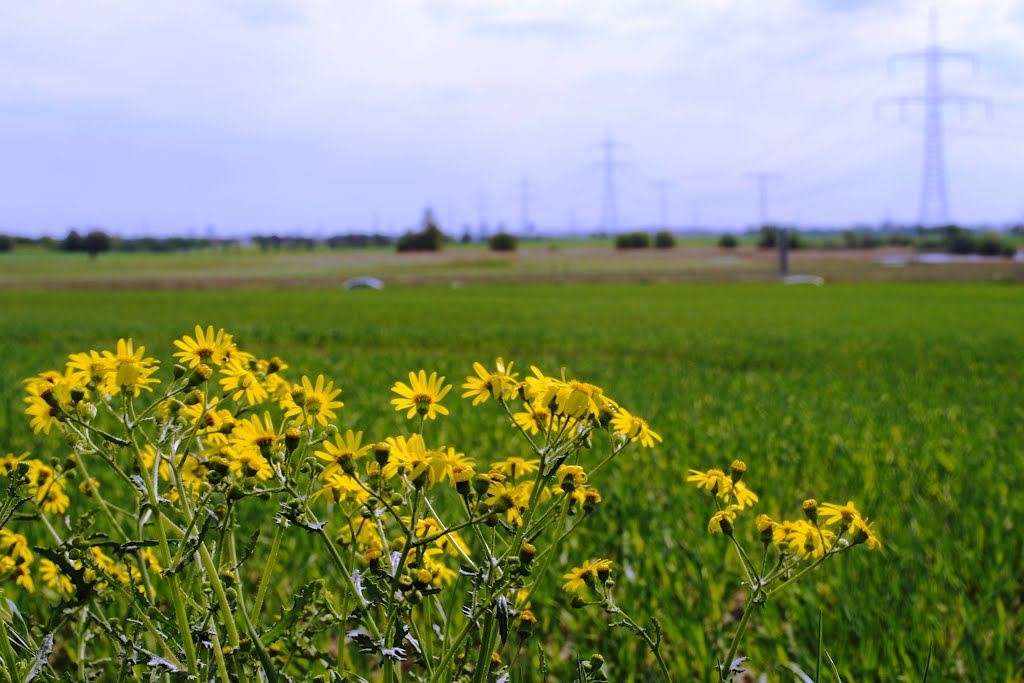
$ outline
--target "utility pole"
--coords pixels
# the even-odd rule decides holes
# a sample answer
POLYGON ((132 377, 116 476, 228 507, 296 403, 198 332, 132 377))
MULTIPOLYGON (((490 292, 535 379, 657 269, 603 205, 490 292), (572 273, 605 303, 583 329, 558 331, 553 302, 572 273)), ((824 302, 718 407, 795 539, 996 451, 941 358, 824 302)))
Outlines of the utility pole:
POLYGON ((906 107, 911 104, 922 104, 925 110, 922 174, 919 209, 919 221, 923 226, 948 223, 949 216, 944 144, 943 105, 948 102, 960 104, 961 117, 965 117, 971 104, 979 104, 984 107, 990 119, 992 114, 991 99, 946 92, 941 83, 941 64, 944 60, 965 62, 971 65, 973 73, 977 73, 977 56, 971 53, 946 49, 939 45, 937 35, 937 8, 932 8, 930 13, 928 42, 924 50, 890 55, 887 71, 891 76, 893 64, 903 60, 924 60, 925 86, 923 94, 907 95, 880 99, 876 104, 876 118, 881 107, 887 104, 896 104, 899 109, 900 120, 904 119, 906 107))
MULTIPOLYGON (((768 223, 768 181, 782 177, 779 172, 767 172, 748 173, 747 177, 751 178, 757 182, 759 213, 759 227, 764 228, 768 223)), ((788 238, 786 229, 782 226, 777 226, 777 238, 779 271, 782 276, 788 275, 788 238)))
POLYGON ((603 184, 601 218, 601 227, 606 232, 614 232, 618 226, 618 219, 615 190, 614 177, 616 168, 626 165, 615 160, 615 148, 622 145, 613 139, 610 130, 607 130, 605 140, 600 145, 603 149, 603 184))

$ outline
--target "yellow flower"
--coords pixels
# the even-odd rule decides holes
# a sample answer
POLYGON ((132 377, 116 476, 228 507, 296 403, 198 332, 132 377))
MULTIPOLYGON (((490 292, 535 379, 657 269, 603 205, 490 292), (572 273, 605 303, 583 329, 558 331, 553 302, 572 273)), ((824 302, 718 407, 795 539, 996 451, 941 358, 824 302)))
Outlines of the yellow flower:
POLYGON ((563 590, 571 592, 580 592, 586 585, 593 585, 594 578, 600 578, 603 580, 611 572, 613 561, 606 559, 599 559, 592 562, 586 559, 581 566, 573 568, 562 577, 569 580, 563 586, 563 590))
POLYGON ((315 384, 311 382, 307 376, 302 376, 301 405, 294 403, 287 411, 286 416, 304 415, 306 423, 311 426, 316 421, 323 426, 327 425, 330 420, 334 420, 337 416, 333 409, 345 406, 343 402, 334 400, 343 390, 333 388, 333 382, 325 382, 324 375, 318 375, 315 384))
POLYGON ((846 505, 841 505, 830 503, 822 503, 818 508, 819 514, 825 517, 824 524, 829 525, 839 523, 844 529, 852 523, 854 519, 859 519, 861 515, 854 505, 853 501, 849 501, 846 505))
POLYGON ((461 394, 463 398, 473 397, 473 406, 477 405, 491 398, 506 400, 513 398, 517 392, 518 386, 515 379, 519 374, 510 372, 514 363, 510 363, 506 369, 503 359, 499 357, 496 361, 496 368, 493 372, 487 369, 479 362, 474 362, 473 367, 478 377, 468 376, 462 388, 468 390, 461 394))
POLYGON ((509 476, 514 479, 521 474, 528 474, 535 472, 539 469, 540 459, 534 459, 527 460, 520 457, 510 457, 505 460, 493 464, 492 468, 509 476))
POLYGON ((10 453, 0 458, 0 477, 5 477, 15 470, 19 463, 25 460, 30 454, 26 452, 18 456, 10 453))
POLYGON ((28 395, 23 399, 28 406, 24 413, 31 417, 30 422, 33 432, 37 434, 41 431, 47 435, 53 426, 62 423, 61 416, 63 412, 70 411, 73 407, 71 396, 71 385, 58 373, 54 373, 47 379, 35 378, 26 380, 27 384, 26 388, 28 395))
POLYGON ((108 351, 103 352, 104 358, 113 373, 113 386, 131 396, 137 396, 140 389, 153 391, 149 385, 159 383, 158 379, 151 377, 157 369, 158 361, 152 358, 144 358, 145 347, 141 346, 135 349, 132 338, 126 339, 122 338, 117 341, 116 353, 112 354, 108 351))
POLYGON ((607 400, 603 395, 603 391, 600 387, 587 383, 572 380, 561 384, 556 393, 556 403, 560 413, 577 419, 581 419, 589 415, 597 418, 601 407, 607 405, 607 400))
POLYGON ((728 505, 727 507, 716 512, 709 521, 708 530, 711 534, 720 533, 730 536, 732 535, 732 524, 735 520, 737 511, 742 508, 737 505, 728 505))
POLYGON ((532 435, 536 435, 539 431, 546 433, 551 426, 552 418, 551 412, 545 407, 534 404, 528 404, 528 411, 518 412, 513 415, 513 419, 520 428, 532 435))
POLYGON ((218 329, 215 333, 212 325, 207 326, 205 332, 201 326, 195 325, 195 338, 185 334, 181 339, 174 340, 173 345, 182 350, 173 355, 183 363, 188 363, 190 367, 196 367, 202 363, 215 365, 219 366, 223 364, 227 350, 231 344, 231 335, 225 334, 224 329, 218 329))
POLYGON ((51 514, 62 514, 69 508, 70 500, 64 490, 64 483, 60 480, 54 480, 47 486, 39 488, 35 494, 35 500, 44 513, 51 514))
POLYGON ((354 460, 363 456, 372 448, 372 444, 361 445, 363 431, 353 432, 350 428, 343 437, 340 433, 335 434, 333 444, 330 440, 323 443, 324 450, 315 451, 315 456, 329 463, 320 475, 325 480, 329 479, 336 475, 354 470, 354 460))
POLYGON ((95 350, 69 355, 69 361, 66 366, 71 380, 78 386, 84 387, 88 386, 99 387, 105 384, 110 384, 104 381, 109 378, 112 372, 112 368, 108 360, 95 350))
POLYGON ((219 381, 224 390, 233 400, 238 401, 244 396, 248 405, 253 406, 260 404, 268 398, 268 392, 261 382, 259 377, 251 370, 246 362, 231 361, 221 371, 224 376, 219 381))
POLYGON ((581 566, 572 568, 569 572, 563 575, 563 578, 568 580, 563 586, 563 590, 570 592, 580 592, 588 583, 592 583, 594 575, 593 569, 594 567, 589 560, 585 560, 581 566))
POLYGON ((732 479, 719 469, 711 469, 705 472, 690 469, 692 476, 687 478, 687 482, 693 482, 699 488, 704 488, 714 494, 721 496, 726 496, 732 487, 732 479))
POLYGON ((877 537, 873 529, 873 522, 869 523, 867 519, 857 516, 851 520, 850 527, 852 530, 852 544, 856 545, 861 543, 865 543, 869 549, 873 550, 881 546, 881 542, 877 537))
POLYGON ((440 548, 429 548, 423 552, 423 565, 434 575, 434 585, 449 584, 457 577, 457 572, 446 565, 439 559, 443 552, 440 548))
POLYGON ((651 429, 646 421, 629 413, 626 409, 619 407, 611 421, 613 431, 635 442, 639 440, 643 446, 650 448, 654 447, 654 441, 662 442, 662 437, 651 429))
POLYGON ((263 421, 255 415, 237 422, 231 434, 230 443, 239 453, 243 452, 254 451, 266 458, 270 456, 273 446, 277 440, 277 436, 270 413, 265 411, 263 421))
POLYGON ((73 590, 73 584, 67 576, 61 573, 57 565, 48 559, 42 558, 39 563, 39 572, 41 577, 46 585, 56 590, 61 594, 70 594, 73 590))
POLYGON ((381 474, 389 479, 400 473, 405 475, 411 483, 415 485, 424 483, 432 485, 444 477, 448 466, 444 458, 439 457, 436 451, 428 450, 421 435, 415 434, 407 440, 403 437, 389 437, 386 442, 391 446, 390 457, 381 474))
POLYGON ((835 538, 835 534, 827 529, 820 529, 810 522, 805 520, 799 520, 793 524, 786 538, 789 549, 801 559, 805 558, 810 555, 816 558, 820 557, 830 548, 835 538))
POLYGON ((556 477, 562 490, 567 493, 572 491, 586 482, 587 476, 584 470, 581 466, 573 465, 561 465, 556 472, 556 477))
POLYGON ((734 498, 737 504, 741 509, 758 501, 759 499, 757 495, 747 487, 745 482, 741 480, 732 484, 731 488, 726 489, 720 496, 723 501, 728 502, 734 498))
POLYGON ((324 479, 328 482, 322 488, 313 494, 312 499, 324 495, 330 502, 339 504, 350 500, 357 505, 362 505, 369 497, 369 493, 355 478, 338 471, 336 471, 324 479))
POLYGON ((424 370, 420 370, 418 374, 409 373, 409 386, 399 380, 390 390, 400 396, 391 400, 391 404, 395 406, 396 411, 408 410, 406 419, 411 419, 418 414, 425 419, 435 419, 438 414, 446 415, 450 412, 439 403, 451 389, 452 385, 444 385, 444 376, 438 376, 436 372, 432 372, 428 378, 424 370))
POLYGON ((229 464, 231 468, 240 477, 254 476, 261 480, 268 480, 273 474, 273 469, 270 463, 258 450, 250 449, 235 451, 227 446, 224 451, 229 457, 229 464))

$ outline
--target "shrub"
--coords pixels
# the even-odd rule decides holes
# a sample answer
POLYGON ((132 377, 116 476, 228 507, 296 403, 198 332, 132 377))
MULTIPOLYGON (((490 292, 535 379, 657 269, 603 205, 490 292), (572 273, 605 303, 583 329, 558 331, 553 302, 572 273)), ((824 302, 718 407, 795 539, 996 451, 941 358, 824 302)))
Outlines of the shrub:
POLYGON ((654 237, 654 246, 660 249, 664 249, 673 248, 676 243, 675 236, 669 231, 663 230, 657 232, 654 237))
POLYGON ((1006 241, 1001 234, 993 231, 989 231, 979 236, 976 243, 978 254, 986 256, 1011 256, 1015 253, 1015 249, 1009 244, 1006 241))
POLYGON ((398 239, 396 246, 397 252, 420 251, 437 251, 441 250, 446 239, 444 234, 437 225, 431 210, 427 209, 424 214, 423 227, 419 232, 407 232, 398 239))
POLYGON ((735 249, 738 245, 738 240, 736 236, 730 233, 726 233, 721 235, 717 243, 720 248, 729 249, 735 249))
POLYGON ((616 249, 631 249, 650 248, 650 236, 645 232, 639 230, 634 232, 623 233, 616 236, 615 245, 616 249))
POLYGON ((13 250, 14 246, 14 239, 8 235, 0 234, 0 252, 9 252, 13 250))
POLYGON ((506 232, 498 232, 489 238, 488 243, 489 248, 494 251, 516 251, 518 244, 518 239, 513 235, 506 232))

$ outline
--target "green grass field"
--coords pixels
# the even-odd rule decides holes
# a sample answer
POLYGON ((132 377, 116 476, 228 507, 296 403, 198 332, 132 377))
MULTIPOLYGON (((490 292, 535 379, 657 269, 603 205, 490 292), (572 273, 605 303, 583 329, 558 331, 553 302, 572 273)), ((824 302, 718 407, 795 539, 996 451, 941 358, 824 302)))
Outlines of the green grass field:
MULTIPOLYGON (((742 654, 771 680, 793 680, 793 674, 771 667, 792 663, 813 672, 819 611, 824 617, 824 643, 845 681, 920 681, 932 646, 931 680, 1016 681, 1024 680, 1024 573, 1024 441, 1021 375, 1024 364, 1024 289, 1004 284, 834 284, 807 289, 763 284, 522 284, 350 291, 323 289, 161 291, 0 291, 3 361, 0 365, 0 453, 30 451, 43 458, 65 455, 59 437, 34 437, 22 413, 22 378, 62 365, 70 352, 112 347, 119 336, 132 337, 167 364, 174 340, 199 323, 225 327, 246 349, 261 355, 280 355, 298 375, 324 373, 345 389, 339 427, 364 429, 374 440, 407 428, 388 404, 391 383, 420 368, 441 372, 458 388, 474 361, 515 360, 521 372, 533 365, 593 382, 649 421, 665 442, 653 451, 635 451, 597 482, 605 501, 563 558, 566 568, 584 557, 610 557, 618 568, 618 601, 640 619, 655 615, 666 627, 665 653, 680 680, 708 680, 729 636, 742 573, 722 538, 704 530, 713 504, 684 482, 688 468, 725 467, 735 457, 748 462, 747 483, 762 496, 757 511, 795 519, 805 498, 842 503, 851 499, 877 523, 883 551, 846 553, 756 615, 742 654)), ((555 680, 566 680, 574 657, 601 651, 609 662, 611 681, 653 681, 653 661, 627 632, 603 628, 600 611, 568 611, 556 575, 548 592, 535 598, 555 680)), ((471 410, 455 390, 446 400, 452 412, 435 433, 482 461, 510 455, 493 411, 471 410)), ((755 544, 752 515, 736 529, 755 544)), ((528 663, 522 680, 536 680, 528 663)))

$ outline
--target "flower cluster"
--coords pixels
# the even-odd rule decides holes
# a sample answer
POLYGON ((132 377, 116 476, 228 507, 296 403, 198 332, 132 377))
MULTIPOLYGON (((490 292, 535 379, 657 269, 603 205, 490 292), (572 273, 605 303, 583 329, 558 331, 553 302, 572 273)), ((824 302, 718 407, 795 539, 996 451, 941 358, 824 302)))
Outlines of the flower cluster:
MULTIPOLYGON (((874 525, 861 515, 852 501, 842 505, 830 503, 819 504, 812 498, 802 503, 803 519, 777 522, 763 512, 755 517, 754 524, 763 545, 762 560, 758 568, 734 536, 735 524, 740 512, 760 501, 759 497, 742 481, 747 468, 743 461, 734 460, 727 475, 723 469, 691 470, 687 480, 699 489, 709 492, 714 499, 716 510, 710 517, 707 528, 711 534, 720 534, 730 539, 742 566, 750 593, 741 621, 724 662, 733 662, 746 622, 755 606, 763 603, 804 576, 825 561, 862 543, 869 549, 877 549, 881 544, 874 530, 874 525), (768 551, 771 546, 778 556, 774 566, 768 564, 768 551)), ((737 669, 723 666, 720 670, 722 681, 731 681, 737 669)))
MULTIPOLYGON (((507 645, 494 620, 514 617, 520 637, 527 638, 537 620, 529 598, 557 555, 556 548, 603 499, 593 480, 628 446, 653 447, 663 438, 595 384, 547 374, 535 367, 523 378, 500 358, 490 368, 477 361, 462 386, 462 397, 474 407, 494 406, 523 448, 483 457, 440 442, 423 428, 450 413, 446 400, 452 388, 441 374, 421 369, 392 384, 392 407, 413 422, 407 432, 375 435, 337 427, 341 389, 323 375, 288 375, 289 365, 277 357, 263 358, 241 349, 230 332, 199 326, 177 340, 169 376, 159 377, 161 364, 131 339, 117 339, 114 350, 92 349, 70 355, 63 368, 25 379, 27 414, 35 434, 59 433, 72 451, 62 464, 10 453, 0 460, 0 472, 27 495, 0 506, 5 525, 16 506, 34 504, 37 514, 16 516, 43 522, 37 534, 0 529, 0 577, 32 593, 41 580, 46 598, 66 601, 68 613, 85 604, 95 611, 82 647, 102 641, 125 661, 138 661, 140 652, 166 670, 230 680, 289 662, 284 638, 311 639, 326 627, 316 614, 333 613, 342 639, 356 640, 372 666, 397 667, 398 655, 431 638, 433 679, 457 679, 475 670, 464 654, 470 645, 488 653, 507 645), (283 541, 292 528, 314 536, 336 572, 331 592, 324 590, 317 609, 298 610, 284 626, 269 626, 244 647, 238 625, 257 633, 283 541), (250 563, 262 525, 247 551, 239 552, 244 506, 273 506, 272 542, 257 571, 250 563), (101 609, 119 599, 149 649, 111 636, 101 609), (448 619, 413 636, 409 629, 445 613, 448 619), (174 616, 154 622, 151 615, 170 610, 174 616)), ((574 592, 599 580, 609 601, 611 560, 597 560, 568 571, 565 589, 574 592)), ((317 652, 310 639, 292 649, 297 652, 317 652)), ((495 676, 506 666, 496 653, 495 676)))

